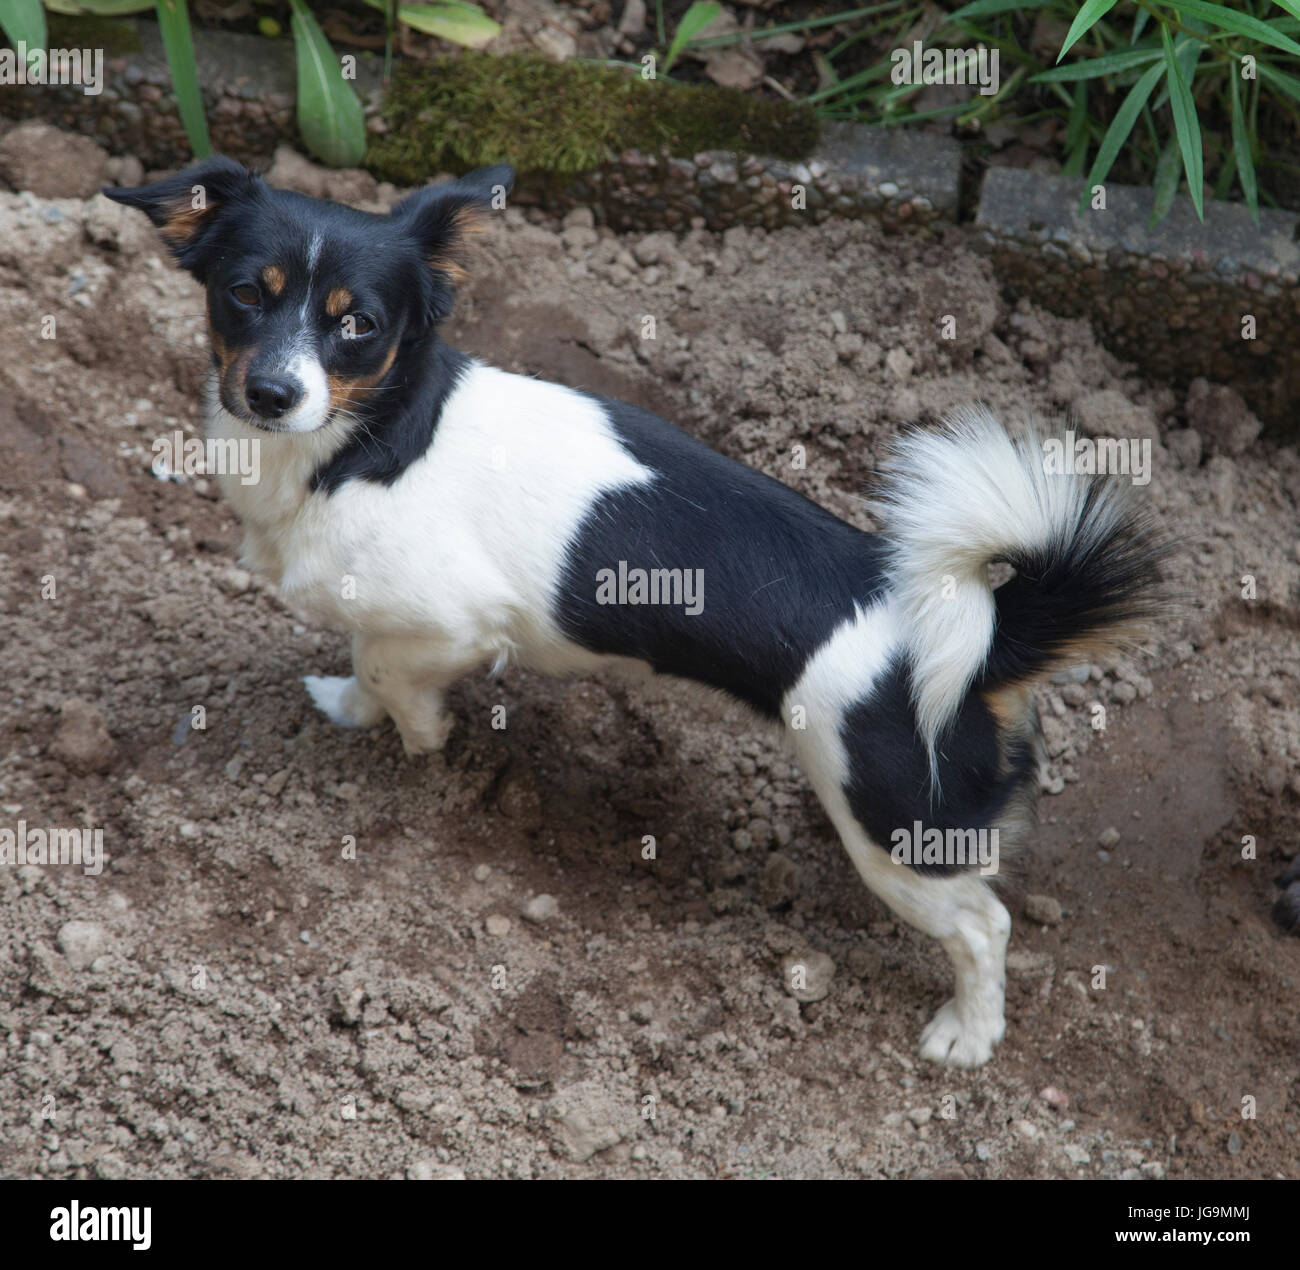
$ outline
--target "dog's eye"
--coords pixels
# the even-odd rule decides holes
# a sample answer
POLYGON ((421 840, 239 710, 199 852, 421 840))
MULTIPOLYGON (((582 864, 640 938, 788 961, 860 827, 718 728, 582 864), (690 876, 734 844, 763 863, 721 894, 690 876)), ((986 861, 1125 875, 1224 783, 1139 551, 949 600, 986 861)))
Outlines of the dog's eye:
POLYGON ((367 315, 363 313, 349 313, 342 320, 343 333, 345 338, 358 338, 366 336, 372 333, 377 329, 374 321, 367 315))
POLYGON ((239 284, 231 287, 231 294, 238 303, 246 307, 254 307, 260 302, 260 293, 257 287, 250 284, 239 284))

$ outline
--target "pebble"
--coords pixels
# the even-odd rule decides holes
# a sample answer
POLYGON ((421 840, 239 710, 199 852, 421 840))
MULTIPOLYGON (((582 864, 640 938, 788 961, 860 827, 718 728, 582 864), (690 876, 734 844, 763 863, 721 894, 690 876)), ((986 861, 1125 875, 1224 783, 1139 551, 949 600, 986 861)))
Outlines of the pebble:
POLYGON ((1040 1099, 1056 1110, 1063 1110, 1067 1108, 1069 1102, 1068 1095, 1054 1086, 1047 1086, 1042 1089, 1039 1095, 1040 1099))
POLYGON ((1102 831, 1097 840, 1097 845, 1103 849, 1108 850, 1117 845, 1120 840, 1120 834, 1117 828, 1111 826, 1102 831))
POLYGON ((522 906, 522 916, 528 921, 539 925, 547 923, 556 917, 559 911, 559 905, 555 897, 549 894, 540 894, 531 898, 522 906))
POLYGON ((51 749, 51 753, 75 773, 106 772, 111 766, 116 752, 116 748, 103 717, 96 707, 81 698, 71 698, 63 702, 60 712, 60 720, 51 749))
POLYGON ((480 883, 486 882, 491 874, 491 866, 486 864, 480 864, 474 869, 473 874, 474 880, 480 883))
POLYGON ((466 1175, 462 1169, 449 1164, 444 1164, 434 1161, 422 1161, 415 1162, 407 1167, 406 1175, 408 1180, 466 1180, 466 1175))
POLYGON ((1063 1149, 1065 1154, 1070 1161, 1079 1165, 1087 1164, 1091 1162, 1091 1157, 1085 1149, 1079 1146, 1072 1144, 1066 1144, 1063 1149))
POLYGON ((503 937, 509 934, 512 927, 512 923, 509 917, 499 914, 494 914, 487 917, 485 924, 488 934, 497 937, 503 937))
POLYGON ((1062 921, 1062 908, 1060 902, 1052 897, 1040 894, 1030 894, 1024 901, 1024 913, 1027 918, 1037 924, 1049 926, 1057 926, 1062 921))
POLYGON ((84 970, 106 949, 108 941, 107 933, 103 927, 97 923, 75 920, 65 923, 59 930, 56 937, 57 946, 73 969, 84 970))
POLYGON ((794 901, 798 897, 800 881, 797 867, 789 857, 779 851, 768 856, 757 885, 759 898, 767 908, 777 908, 794 901))
POLYGON ((817 951, 808 951, 798 955, 788 955, 782 958, 781 964, 782 980, 785 990, 798 1001, 808 1003, 821 1000, 828 995, 835 969, 834 962, 827 954, 817 951), (794 983, 798 974, 804 987, 795 988, 794 983))

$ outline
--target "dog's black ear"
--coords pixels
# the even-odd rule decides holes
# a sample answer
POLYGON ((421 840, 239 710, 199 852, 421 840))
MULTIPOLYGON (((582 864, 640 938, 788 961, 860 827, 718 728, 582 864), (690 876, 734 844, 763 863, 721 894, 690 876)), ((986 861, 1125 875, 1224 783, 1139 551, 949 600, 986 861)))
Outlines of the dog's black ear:
POLYGON ((105 187, 102 192, 110 199, 145 212, 158 230, 179 264, 200 278, 208 254, 204 249, 213 228, 225 213, 240 204, 258 197, 263 187, 261 178, 229 158, 216 156, 188 170, 149 185, 131 188, 105 187))
POLYGON ((454 285, 466 277, 463 264, 471 236, 481 228, 489 212, 503 210, 514 181, 514 169, 509 165, 503 164, 473 171, 455 180, 424 187, 395 204, 390 217, 406 226, 432 270, 454 285))

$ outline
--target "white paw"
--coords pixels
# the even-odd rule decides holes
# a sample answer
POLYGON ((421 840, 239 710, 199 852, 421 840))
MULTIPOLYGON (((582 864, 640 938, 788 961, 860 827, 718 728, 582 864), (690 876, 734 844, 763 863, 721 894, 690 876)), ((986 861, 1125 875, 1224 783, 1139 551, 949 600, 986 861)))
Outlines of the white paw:
POLYGON ((991 1012, 975 1014, 974 1018, 962 1018, 954 998, 942 1006, 921 1033, 920 1054, 927 1060, 948 1066, 967 1068, 980 1066, 990 1059, 995 1045, 1001 1040, 1005 1030, 1004 1020, 991 1012))
POLYGON ((382 705, 359 688, 354 677, 303 676, 303 681, 317 708, 336 724, 345 727, 372 727, 381 722, 386 715, 382 705))

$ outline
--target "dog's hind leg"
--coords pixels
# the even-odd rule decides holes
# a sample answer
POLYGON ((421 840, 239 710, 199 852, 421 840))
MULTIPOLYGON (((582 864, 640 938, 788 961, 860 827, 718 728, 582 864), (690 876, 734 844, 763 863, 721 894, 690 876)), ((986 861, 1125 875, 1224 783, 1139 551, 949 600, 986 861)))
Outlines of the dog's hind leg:
POLYGON ((842 839, 863 880, 897 915, 938 941, 951 959, 955 973, 955 991, 920 1034, 921 1056, 936 1062, 961 1067, 975 1067, 987 1061, 1004 1033, 1005 955, 1012 919, 987 882, 976 873, 936 876, 919 873, 907 864, 896 863, 887 851, 878 846, 855 823, 841 829, 842 839))

